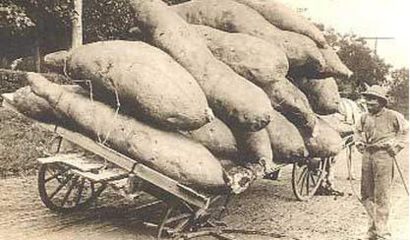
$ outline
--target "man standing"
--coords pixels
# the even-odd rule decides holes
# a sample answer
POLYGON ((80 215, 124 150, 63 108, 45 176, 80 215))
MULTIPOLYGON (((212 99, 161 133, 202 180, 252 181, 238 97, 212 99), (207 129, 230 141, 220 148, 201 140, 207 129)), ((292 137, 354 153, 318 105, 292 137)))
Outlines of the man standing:
POLYGON ((408 123, 401 114, 385 107, 388 101, 385 90, 381 86, 373 85, 366 91, 362 93, 366 101, 368 113, 363 114, 358 124, 356 136, 356 148, 363 154, 362 159, 362 167, 361 190, 362 200, 370 219, 370 225, 368 231, 368 239, 390 239, 391 235, 388 228, 388 220, 390 209, 390 196, 394 167, 395 155, 405 147, 407 141, 408 127, 408 123))

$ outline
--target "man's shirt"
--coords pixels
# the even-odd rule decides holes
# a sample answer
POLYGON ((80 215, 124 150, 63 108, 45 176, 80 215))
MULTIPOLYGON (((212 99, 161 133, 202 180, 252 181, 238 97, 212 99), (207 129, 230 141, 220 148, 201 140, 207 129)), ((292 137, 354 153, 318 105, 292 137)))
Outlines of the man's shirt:
POLYGON ((361 141, 374 148, 384 149, 389 147, 389 145, 395 148, 404 148, 407 143, 408 128, 408 122, 404 119, 403 115, 395 111, 385 108, 384 107, 381 111, 375 114, 365 113, 361 118, 357 126, 356 141, 361 141))

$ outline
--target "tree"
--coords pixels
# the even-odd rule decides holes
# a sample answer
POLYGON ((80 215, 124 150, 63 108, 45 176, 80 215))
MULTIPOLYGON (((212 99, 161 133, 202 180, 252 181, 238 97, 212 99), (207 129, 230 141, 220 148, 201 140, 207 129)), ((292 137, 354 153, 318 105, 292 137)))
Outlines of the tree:
POLYGON ((409 98, 409 69, 407 68, 403 68, 392 71, 391 76, 391 80, 389 85, 390 89, 389 93, 391 105, 391 107, 398 111, 402 112, 407 118, 408 120, 409 114, 408 104, 409 98))
POLYGON ((74 7, 73 7, 75 14, 72 19, 72 27, 71 48, 75 48, 82 45, 83 43, 83 26, 82 22, 83 2, 82 0, 74 0, 73 3, 74 7))

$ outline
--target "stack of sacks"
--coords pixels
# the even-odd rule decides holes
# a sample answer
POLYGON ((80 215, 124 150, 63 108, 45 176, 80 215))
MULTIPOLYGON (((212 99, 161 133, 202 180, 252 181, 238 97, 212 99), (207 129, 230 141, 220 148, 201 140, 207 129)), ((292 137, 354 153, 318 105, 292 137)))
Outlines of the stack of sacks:
MULTIPOLYGON (((285 6, 275 1, 267 0, 252 1, 244 0, 235 1, 231 0, 195 0, 170 7, 188 22, 192 24, 203 25, 225 31, 224 33, 204 27, 193 27, 207 40, 208 46, 215 56, 229 65, 239 74, 263 88, 270 98, 273 106, 295 124, 301 132, 312 156, 317 157, 316 152, 330 157, 342 149, 340 145, 341 140, 336 132, 331 130, 328 137, 317 136, 317 133, 331 129, 322 121, 318 120, 316 114, 310 107, 306 97, 294 85, 290 86, 289 82, 284 80, 285 76, 290 76, 294 78, 314 77, 321 78, 332 76, 337 77, 348 77, 352 74, 340 60, 337 55, 326 43, 322 34, 314 25, 285 6), (283 55, 287 58, 289 66, 288 71, 283 75, 286 65, 283 55), (330 149, 325 147, 325 143, 332 143, 330 149), (252 41, 250 35, 259 39, 252 41), (272 58, 270 65, 265 64, 272 58), (323 149, 310 149, 319 148, 323 145, 323 149), (231 32, 230 37, 226 32, 231 32), (245 37, 240 32, 248 35, 245 37), (255 73, 260 75, 255 77, 255 73)), ((338 96, 337 89, 334 95, 338 96)))
MULTIPOLYGON (((334 50, 330 47, 329 47, 323 34, 315 25, 299 14, 289 8, 277 0, 233 0, 239 3, 246 5, 259 13, 268 21, 273 25, 282 30, 297 33, 306 36, 315 42, 325 62, 324 66, 319 73, 312 73, 317 77, 350 77, 352 73, 341 61, 334 50)), ((310 74, 304 71, 297 73, 298 72, 290 73, 294 75, 305 76, 310 74)))
MULTIPOLYGON (((214 119, 202 89, 187 71, 177 63, 168 55, 160 50, 142 42, 110 41, 87 44, 71 51, 51 54, 46 56, 46 62, 50 65, 66 64, 67 72, 72 78, 87 80, 88 84, 84 85, 88 91, 79 91, 78 87, 54 85, 48 82, 40 75, 29 75, 28 79, 32 87, 26 87, 17 91, 14 96, 15 104, 22 113, 44 122, 57 121, 67 127, 69 123, 74 123, 78 128, 72 127, 84 134, 97 139, 106 139, 111 147, 135 159, 139 160, 165 174, 183 183, 206 189, 214 188, 231 187, 232 191, 237 193, 246 189, 252 179, 240 173, 248 171, 243 167, 237 166, 234 173, 225 172, 218 161, 219 169, 215 169, 214 160, 208 158, 211 153, 202 146, 176 132, 194 130, 203 126, 214 119), (148 137, 149 143, 140 147, 148 153, 140 155, 142 151, 131 145, 138 145, 132 136, 140 131, 137 127, 144 122, 159 130, 173 131, 172 136, 177 136, 173 147, 166 147, 158 138, 161 134, 144 133, 139 136, 148 137), (91 125, 88 121, 99 122, 95 119, 85 116, 82 106, 90 103, 89 112, 106 111, 106 118, 100 118, 99 114, 91 114, 102 121, 101 125, 91 125), (78 105, 69 103, 67 108, 59 109, 63 104, 56 104, 52 101, 60 101, 59 95, 68 96, 76 100, 78 105), (118 136, 119 132, 127 130, 122 127, 126 122, 129 129, 131 138, 127 140, 133 149, 126 145, 118 136), (183 152, 183 158, 173 153, 171 149, 177 148, 176 143, 188 145, 178 149, 183 152), (213 168, 202 173, 208 176, 195 177, 201 167, 209 165, 213 168), (188 158, 191 152, 197 152, 205 156, 201 157, 192 156, 195 160, 188 158), (202 147, 201 151, 196 150, 189 145, 195 144, 202 147), (159 151, 158 143, 169 151, 159 151), (223 173, 224 184, 221 184, 219 173, 223 173), (109 133, 103 131, 103 125, 110 129, 109 133), (158 153, 170 156, 169 160, 165 159, 158 153), (215 173, 215 182, 208 181, 215 173), (120 49, 128 49, 128 53, 122 53, 120 49), (93 101, 97 104, 97 110, 93 109, 93 101), (120 115, 115 110, 116 106, 120 108, 120 115), (49 94, 59 99, 47 98, 49 94), (178 143, 178 138, 185 140, 178 143), (187 168, 184 164, 193 165, 187 168), (38 84, 44 81, 48 84, 38 84), (239 181, 242 185, 238 184, 234 181, 239 181), (90 100, 93 95, 94 101, 90 100)), ((252 90, 260 91, 261 99, 266 98, 268 117, 260 123, 248 118, 246 113, 242 119, 245 123, 241 126, 235 122, 232 126, 237 126, 240 132, 248 133, 248 128, 253 129, 254 125, 258 129, 268 123, 273 110, 267 97, 260 89, 255 86, 252 90)), ((259 163, 255 168, 258 172, 252 171, 251 175, 264 175, 266 170, 259 163)), ((260 156, 265 161, 271 161, 272 157, 268 152, 260 156)), ((238 114, 237 107, 233 106, 233 113, 229 112, 221 116, 238 114)), ((259 155, 258 148, 254 152, 255 156, 259 155)), ((271 148, 267 140, 267 150, 271 148)), ((245 84, 252 84, 243 79, 245 84)), ((249 156, 256 161, 257 157, 249 156)))
POLYGON ((185 184, 195 186, 202 189, 227 189, 226 177, 221 164, 204 146, 177 133, 158 129, 124 114, 118 114, 115 109, 104 103, 95 100, 91 100, 88 94, 84 94, 84 90, 60 85, 50 82, 40 74, 34 73, 28 73, 28 79, 30 86, 18 90, 13 96, 14 104, 18 110, 34 118, 41 111, 43 116, 48 116, 52 119, 58 118, 73 125, 72 128, 94 139, 106 139, 108 146, 160 172, 185 184), (26 105, 25 99, 31 100, 33 111, 24 111, 26 105), (29 94, 22 94, 24 92, 29 94))
POLYGON ((273 0, 196 0, 173 6, 168 6, 160 0, 139 1, 129 0, 142 35, 147 42, 133 41, 110 41, 87 44, 71 51, 54 53, 46 56, 45 61, 57 69, 64 65, 71 78, 88 82, 81 85, 87 90, 53 84, 38 74, 29 74, 30 86, 16 92, 14 100, 19 110, 34 118, 44 121, 53 119, 65 125, 74 124, 77 130, 94 139, 103 138, 112 148, 185 184, 205 189, 229 189, 236 194, 245 190, 253 180, 270 173, 277 168, 277 164, 294 162, 307 157, 328 157, 336 155, 342 149, 342 140, 337 132, 320 115, 333 113, 338 100, 337 86, 333 77, 348 77, 351 73, 327 44, 322 34, 313 24, 289 9, 273 0))
POLYGON ((262 39, 275 45, 283 50, 289 60, 290 67, 294 70, 305 69, 308 71, 317 72, 324 67, 325 61, 315 43, 309 38, 303 35, 288 31, 284 31, 275 26, 270 23, 261 15, 255 10, 232 0, 195 0, 170 7, 188 22, 194 24, 206 25, 218 29, 229 32, 236 32, 248 34, 262 39))
POLYGON ((258 38, 246 34, 238 33, 229 33, 212 28, 200 25, 192 25, 192 28, 201 35, 216 58, 220 60, 232 68, 235 72, 263 89, 269 97, 274 108, 291 118, 304 124, 311 122, 314 114, 305 95, 285 77, 289 70, 289 65, 286 56, 282 50, 275 45, 258 38))

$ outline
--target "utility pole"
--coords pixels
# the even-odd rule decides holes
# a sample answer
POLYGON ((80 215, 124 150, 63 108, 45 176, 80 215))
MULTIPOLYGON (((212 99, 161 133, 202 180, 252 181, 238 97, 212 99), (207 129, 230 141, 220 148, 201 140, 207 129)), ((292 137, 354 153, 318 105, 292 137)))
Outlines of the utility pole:
POLYGON ((377 51, 378 43, 379 40, 393 40, 396 38, 392 37, 363 37, 360 39, 367 40, 374 40, 374 54, 377 55, 377 51))
MULTIPOLYGON (((374 40, 374 55, 377 56, 377 52, 378 42, 380 40, 393 40, 396 38, 392 37, 363 37, 360 39, 367 40, 374 40)), ((376 82, 376 71, 378 70, 374 69, 374 76, 376 82)))

